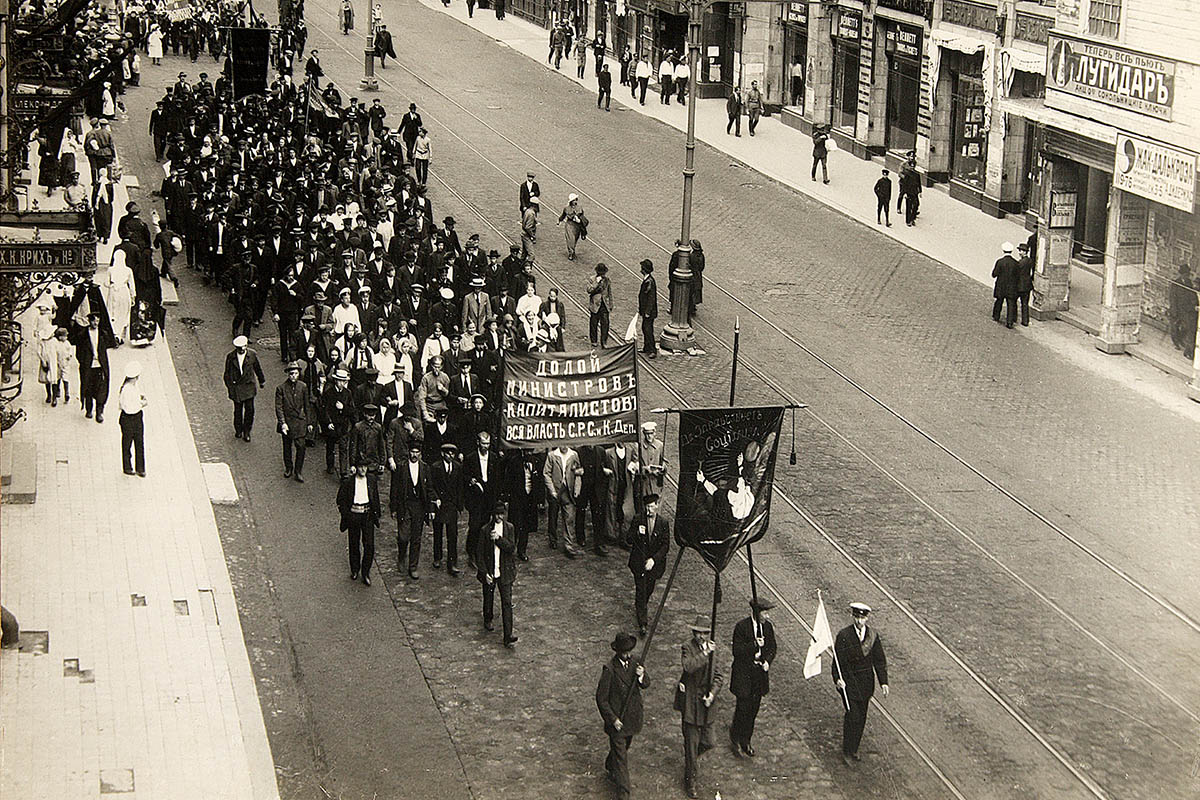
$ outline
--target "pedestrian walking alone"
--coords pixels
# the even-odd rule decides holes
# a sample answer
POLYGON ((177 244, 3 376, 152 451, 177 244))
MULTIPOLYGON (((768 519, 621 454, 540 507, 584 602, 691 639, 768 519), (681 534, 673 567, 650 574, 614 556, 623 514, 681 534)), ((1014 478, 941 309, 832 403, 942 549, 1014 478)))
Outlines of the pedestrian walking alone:
POLYGON ((610 329, 610 315, 613 305, 611 285, 606 264, 602 262, 596 265, 594 276, 589 279, 586 288, 588 296, 589 316, 589 337, 592 347, 607 347, 610 329))
POLYGON ((748 117, 748 129, 750 136, 755 136, 756 129, 760 118, 764 108, 764 100, 761 91, 759 90, 757 81, 752 81, 750 90, 746 94, 745 101, 748 117))
POLYGON ((890 204, 893 187, 888 171, 885 167, 874 186, 874 192, 877 202, 877 224, 886 224, 887 227, 891 227, 890 216, 890 204))
POLYGON ((607 64, 602 64, 597 74, 598 88, 597 108, 600 109, 602 101, 605 112, 610 111, 611 99, 611 85, 612 77, 607 64))
POLYGON ((830 127, 826 125, 814 125, 812 136, 813 143, 811 177, 812 181, 816 181, 818 163, 821 168, 823 183, 829 184, 827 168, 828 143, 830 136, 830 127))
POLYGON ((233 423, 235 437, 250 442, 255 413, 254 402, 258 388, 265 388, 265 377, 255 351, 248 348, 248 340, 246 336, 240 335, 233 339, 234 350, 227 354, 223 377, 229 398, 233 403, 233 423))
POLYGON ((638 301, 638 313, 640 318, 644 342, 642 352, 652 359, 657 357, 657 345, 655 331, 655 320, 658 314, 657 293, 656 283, 653 274, 653 264, 651 260, 645 258, 640 264, 643 277, 639 290, 638 301))
POLYGON ((141 364, 135 360, 126 364, 124 380, 118 395, 118 403, 120 410, 119 425, 121 432, 122 457, 124 474, 146 477, 146 470, 144 444, 144 416, 143 411, 148 403, 140 385, 141 364))
POLYGON ((1001 322, 1000 316, 1003 305, 1007 303, 1006 317, 1004 321, 1007 328, 1013 328, 1017 315, 1016 303, 1019 290, 1019 276, 1020 268, 1018 263, 1013 256, 1013 245, 1009 242, 1004 242, 1002 246, 1003 256, 995 262, 992 275, 995 280, 993 296, 994 300, 992 316, 997 323, 1001 322))
POLYGON ((565 237, 568 260, 574 260, 576 255, 576 247, 580 239, 586 239, 587 235, 588 222, 583 209, 579 203, 579 198, 577 194, 571 193, 568 198, 568 204, 564 207, 557 224, 561 225, 565 223, 565 237))
POLYGON ((733 87, 727 100, 726 108, 728 119, 726 131, 727 135, 733 130, 736 137, 740 137, 741 123, 740 117, 741 117, 743 105, 740 91, 737 87, 733 87))
POLYGON ((643 665, 632 660, 632 652, 638 640, 633 636, 623 632, 616 635, 610 646, 615 654, 603 668, 596 690, 596 703, 604 724, 604 729, 609 741, 609 750, 605 762, 606 772, 616 786, 617 800, 629 800, 631 789, 627 757, 633 738, 641 732, 643 721, 642 690, 647 687, 649 682, 643 665))
POLYGON ((839 631, 835 639, 835 657, 831 674, 847 708, 844 716, 843 737, 843 760, 849 767, 859 760, 858 751, 864 729, 868 705, 874 693, 876 677, 885 698, 889 692, 886 655, 880 637, 867 623, 871 608, 864 603, 856 602, 850 605, 853 623, 839 631))

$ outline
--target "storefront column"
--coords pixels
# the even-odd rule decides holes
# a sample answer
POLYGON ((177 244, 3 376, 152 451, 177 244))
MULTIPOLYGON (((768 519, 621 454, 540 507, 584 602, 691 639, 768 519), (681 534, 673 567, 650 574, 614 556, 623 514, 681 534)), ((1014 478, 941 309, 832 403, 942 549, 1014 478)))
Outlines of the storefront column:
POLYGON ((1112 188, 1109 193, 1108 222, 1105 251, 1100 333, 1097 339, 1097 348, 1108 354, 1120 354, 1125 352, 1126 346, 1137 342, 1142 302, 1148 218, 1147 201, 1135 195, 1112 188))
POLYGON ((1074 221, 1073 207, 1068 219, 1063 215, 1061 205, 1066 198, 1063 194, 1075 193, 1074 172, 1059 166, 1053 158, 1044 157, 1044 191, 1038 227, 1036 262, 1033 293, 1031 301, 1031 315, 1041 321, 1056 319, 1058 313, 1069 309, 1070 266, 1074 221))
POLYGON ((807 80, 805 90, 805 118, 815 124, 828 124, 831 120, 832 61, 833 55, 830 8, 824 4, 810 4, 807 55, 808 61, 807 80))
POLYGON ((872 62, 874 66, 868 73, 871 77, 867 110, 865 143, 871 151, 881 153, 885 151, 888 77, 889 75, 885 36, 885 24, 877 20, 872 20, 870 45, 873 51, 872 62))

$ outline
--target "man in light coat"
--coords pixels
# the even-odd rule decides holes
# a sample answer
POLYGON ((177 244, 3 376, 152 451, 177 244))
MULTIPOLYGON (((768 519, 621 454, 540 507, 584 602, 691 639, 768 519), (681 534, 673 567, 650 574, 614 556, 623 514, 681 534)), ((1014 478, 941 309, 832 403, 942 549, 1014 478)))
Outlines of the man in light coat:
POLYGON ((577 532, 572 532, 571 526, 575 516, 575 502, 580 490, 580 480, 584 471, 577 452, 564 444, 548 453, 543 470, 543 477, 547 492, 548 511, 547 516, 548 524, 547 528, 550 546, 554 550, 561 518, 563 530, 563 552, 570 558, 584 554, 577 541, 577 532))

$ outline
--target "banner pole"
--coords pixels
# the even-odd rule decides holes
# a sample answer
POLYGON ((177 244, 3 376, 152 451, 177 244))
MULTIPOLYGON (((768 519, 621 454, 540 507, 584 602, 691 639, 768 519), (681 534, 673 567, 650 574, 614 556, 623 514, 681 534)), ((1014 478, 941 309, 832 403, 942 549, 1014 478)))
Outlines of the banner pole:
MULTIPOLYGON (((641 657, 638 662, 644 666, 655 633, 668 596, 676 576, 678 569, 686 548, 679 546, 677 554, 659 603, 648 630, 643 645, 641 657)), ((632 692, 632 686, 627 691, 621 706, 621 711, 617 716, 623 718, 629 698, 632 692)))
MULTIPOLYGON (((710 639, 715 645, 716 637, 716 626, 718 605, 720 601, 721 591, 720 572, 714 572, 714 579, 713 600, 710 621, 710 639)), ((710 692, 713 677, 714 669, 715 646, 713 650, 709 655, 707 670, 707 682, 710 692)))
POLYGON ((740 327, 740 318, 735 317, 735 322, 734 337, 732 351, 732 361, 729 398, 729 406, 731 407, 735 404, 736 385, 739 357, 740 327))

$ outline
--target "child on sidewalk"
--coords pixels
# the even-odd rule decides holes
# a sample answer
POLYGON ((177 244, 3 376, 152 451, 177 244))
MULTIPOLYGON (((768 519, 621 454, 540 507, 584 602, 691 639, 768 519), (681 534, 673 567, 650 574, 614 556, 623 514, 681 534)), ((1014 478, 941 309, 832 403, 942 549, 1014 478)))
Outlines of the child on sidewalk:
POLYGON ((60 394, 60 386, 62 400, 65 406, 70 401, 69 383, 69 377, 79 371, 75 353, 75 346, 68 339, 68 330, 64 327, 58 327, 55 332, 54 339, 48 344, 57 372, 57 381, 53 387, 53 395, 55 404, 60 394))
POLYGON ((890 216, 890 203, 893 188, 888 169, 884 168, 880 177, 874 186, 874 192, 877 199, 877 224, 882 224, 886 222, 886 227, 891 227, 890 216))

